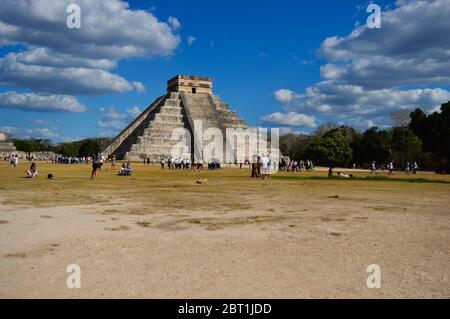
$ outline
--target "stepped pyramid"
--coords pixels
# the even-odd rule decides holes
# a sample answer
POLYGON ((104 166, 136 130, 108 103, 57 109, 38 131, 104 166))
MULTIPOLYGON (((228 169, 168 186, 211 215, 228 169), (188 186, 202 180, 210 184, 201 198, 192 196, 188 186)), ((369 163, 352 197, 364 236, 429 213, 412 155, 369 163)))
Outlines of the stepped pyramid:
MULTIPOLYGON (((158 98, 126 128, 121 132, 103 152, 106 155, 114 155, 120 160, 141 161, 148 158, 157 161, 171 157, 171 149, 180 141, 171 141, 171 135, 174 129, 181 128, 188 130, 191 134, 191 151, 189 155, 192 160, 200 156, 194 156, 195 150, 193 127, 197 130, 199 121, 203 132, 209 128, 217 128, 221 130, 224 137, 224 147, 226 143, 226 128, 247 129, 248 127, 244 120, 240 119, 236 113, 230 109, 228 105, 222 102, 218 96, 213 95, 212 88, 212 79, 208 77, 203 77, 179 75, 168 81, 167 94, 158 98)), ((209 158, 201 158, 206 162, 209 158)))
POLYGON ((10 156, 11 155, 17 151, 16 148, 12 142, 8 142, 7 139, 6 134, 2 133, 0 133, 0 156, 1 158, 10 156))

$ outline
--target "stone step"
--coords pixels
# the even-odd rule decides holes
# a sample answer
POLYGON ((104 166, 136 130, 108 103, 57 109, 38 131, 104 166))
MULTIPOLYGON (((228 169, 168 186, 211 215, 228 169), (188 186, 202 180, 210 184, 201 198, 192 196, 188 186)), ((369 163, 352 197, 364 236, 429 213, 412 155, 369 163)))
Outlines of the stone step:
POLYGON ((173 146, 169 145, 170 146, 163 145, 165 146, 155 145, 148 145, 144 146, 134 145, 131 148, 130 153, 134 153, 155 154, 165 154, 169 155, 171 154, 173 150, 173 146))
POLYGON ((183 111, 181 107, 168 107, 166 106, 161 108, 158 114, 169 115, 180 115, 184 114, 181 112, 183 111))
POLYGON ((175 107, 179 106, 180 104, 180 100, 178 99, 166 99, 164 103, 164 106, 175 107))
POLYGON ((157 144, 172 143, 171 136, 140 136, 136 144, 157 144))
POLYGON ((182 123, 183 117, 183 115, 178 115, 168 114, 159 113, 155 114, 155 117, 153 121, 158 122, 167 122, 168 124, 173 122, 178 123, 182 123))
POLYGON ((170 92, 169 95, 169 99, 179 99, 179 93, 177 92, 170 92))
POLYGON ((153 121, 152 121, 148 127, 143 131, 150 129, 167 130, 171 130, 175 128, 182 127, 184 127, 185 124, 181 121, 179 122, 153 121))

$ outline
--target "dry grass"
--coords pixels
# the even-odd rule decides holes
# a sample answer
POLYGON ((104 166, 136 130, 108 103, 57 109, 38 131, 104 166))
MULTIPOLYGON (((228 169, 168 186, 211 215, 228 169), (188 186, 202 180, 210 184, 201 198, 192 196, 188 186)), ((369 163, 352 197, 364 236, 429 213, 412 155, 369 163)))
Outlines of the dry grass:
MULTIPOLYGON (((358 180, 325 179, 327 172, 299 173, 278 173, 268 180, 256 180, 249 177, 250 173, 248 169, 224 169, 220 171, 162 171, 157 167, 145 167, 141 164, 134 164, 135 172, 133 176, 124 178, 105 170, 100 173, 96 181, 89 180, 91 165, 63 165, 47 163, 38 163, 40 178, 33 180, 23 178, 25 170, 29 163, 21 162, 17 168, 8 168, 6 162, 0 162, 0 203, 4 205, 18 205, 28 207, 49 207, 73 205, 98 204, 106 206, 102 214, 116 214, 149 215, 155 212, 162 213, 175 210, 186 211, 206 210, 221 213, 233 211, 245 211, 263 208, 266 212, 275 212, 281 207, 292 213, 305 212, 309 208, 303 206, 302 198, 316 198, 325 204, 353 201, 361 202, 360 194, 382 190, 394 195, 406 192, 429 192, 435 195, 448 194, 450 184, 422 182, 425 180, 450 182, 450 176, 441 176, 428 173, 417 174, 418 182, 405 182, 413 176, 399 173, 393 176, 389 176, 389 180, 373 180, 361 178, 369 173, 354 173, 358 180), (138 207, 122 210, 120 204, 138 203, 138 207), (209 183, 199 185, 195 182, 199 179, 208 179, 209 183), (49 180, 44 177, 49 173, 54 174, 55 179, 49 180)), ((383 210, 383 206, 377 203, 374 209, 383 210)), ((377 174, 378 177, 387 178, 386 174, 377 174)))

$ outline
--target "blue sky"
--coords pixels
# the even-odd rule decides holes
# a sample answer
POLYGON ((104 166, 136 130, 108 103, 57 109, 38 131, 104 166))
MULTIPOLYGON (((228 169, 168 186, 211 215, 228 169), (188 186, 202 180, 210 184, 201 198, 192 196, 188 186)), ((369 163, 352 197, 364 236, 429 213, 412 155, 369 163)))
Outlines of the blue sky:
POLYGON ((282 128, 286 132, 310 132, 323 123, 332 122, 351 125, 363 130, 371 126, 390 127, 390 113, 420 106, 431 110, 450 99, 449 87, 450 71, 449 60, 450 45, 445 32, 450 30, 450 22, 435 22, 441 15, 448 18, 448 1, 375 1, 383 10, 381 29, 366 29, 368 1, 203 1, 128 1, 129 7, 121 0, 85 1, 65 1, 21 0, 22 5, 10 9, 4 1, 0 1, 0 62, 0 130, 20 136, 47 137, 57 142, 95 136, 113 136, 156 98, 165 93, 167 80, 177 74, 206 75, 214 78, 214 91, 250 124, 282 128), (65 7, 70 3, 79 3, 81 10, 82 29, 67 29, 65 7), (80 74, 74 79, 71 74, 80 74))

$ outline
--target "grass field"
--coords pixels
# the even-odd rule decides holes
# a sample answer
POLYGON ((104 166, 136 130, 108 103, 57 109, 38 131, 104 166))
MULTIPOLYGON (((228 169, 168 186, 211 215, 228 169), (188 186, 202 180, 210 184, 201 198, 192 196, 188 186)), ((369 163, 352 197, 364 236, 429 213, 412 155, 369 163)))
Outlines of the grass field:
POLYGON ((96 181, 89 180, 91 165, 65 165, 38 163, 40 177, 35 180, 23 178, 28 163, 20 163, 17 168, 9 168, 7 162, 0 162, 0 297, 239 297, 293 298, 310 297, 450 297, 449 265, 450 261, 450 177, 426 173, 406 176, 399 172, 392 176, 381 173, 373 177, 367 172, 353 172, 355 179, 328 179, 326 169, 310 173, 279 173, 266 180, 249 178, 250 171, 228 168, 218 171, 171 171, 135 164, 133 177, 121 177, 110 171, 106 165, 96 181), (72 263, 80 264, 83 274, 82 289, 67 289, 65 268, 72 263), (382 289, 366 288, 366 267, 371 264, 379 264, 382 270, 382 289), (45 178, 49 172, 57 177, 51 181, 45 178), (207 183, 197 184, 197 179, 208 179, 207 183))

